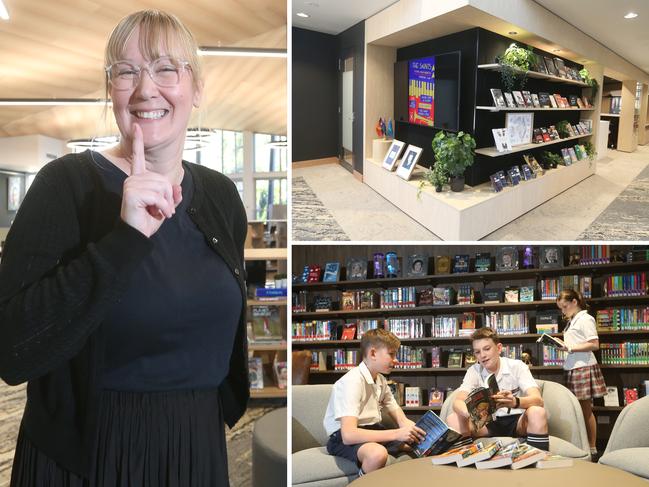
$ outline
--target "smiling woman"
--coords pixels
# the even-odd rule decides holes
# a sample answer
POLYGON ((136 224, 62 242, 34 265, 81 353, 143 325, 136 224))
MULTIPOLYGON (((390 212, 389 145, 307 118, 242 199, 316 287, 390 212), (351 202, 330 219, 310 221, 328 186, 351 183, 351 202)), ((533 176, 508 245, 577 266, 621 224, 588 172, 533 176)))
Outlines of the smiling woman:
POLYGON ((88 151, 54 160, 39 172, 7 237, 0 274, 0 376, 9 384, 28 382, 28 397, 15 454, 11 486, 229 486, 224 424, 233 425, 243 414, 249 396, 245 334, 246 297, 243 267, 243 246, 247 228, 245 211, 233 182, 218 172, 182 161, 185 136, 192 109, 200 104, 203 84, 193 36, 175 16, 150 9, 127 16, 113 30, 106 49, 106 84, 121 137, 119 144, 103 153, 88 151))

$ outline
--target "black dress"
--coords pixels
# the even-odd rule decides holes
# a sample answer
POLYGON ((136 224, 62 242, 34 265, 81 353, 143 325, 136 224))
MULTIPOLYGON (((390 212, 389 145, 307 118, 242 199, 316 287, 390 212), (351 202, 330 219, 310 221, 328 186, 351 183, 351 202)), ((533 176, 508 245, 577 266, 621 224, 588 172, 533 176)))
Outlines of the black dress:
MULTIPOLYGON (((155 248, 138 268, 119 303, 111 310, 101 328, 107 339, 101 383, 101 395, 95 452, 89 479, 85 479, 63 468, 35 447, 20 429, 11 482, 11 487, 215 487, 229 485, 224 424, 218 386, 228 373, 228 365, 242 304, 242 297, 238 284, 222 259, 207 247, 204 236, 187 216, 186 208, 194 192, 190 172, 186 171, 182 182, 183 198, 173 218, 165 222, 151 238, 155 248)), ((94 154, 107 189, 120 194, 126 175, 98 154, 94 154)))

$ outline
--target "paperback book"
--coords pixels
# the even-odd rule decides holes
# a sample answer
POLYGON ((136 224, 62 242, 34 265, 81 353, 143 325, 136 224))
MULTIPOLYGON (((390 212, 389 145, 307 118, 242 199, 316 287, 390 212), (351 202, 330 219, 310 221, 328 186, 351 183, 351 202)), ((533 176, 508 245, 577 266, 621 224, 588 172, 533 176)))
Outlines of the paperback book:
POLYGON ((486 381, 488 387, 478 387, 471 392, 465 400, 466 405, 472 422, 474 426, 475 431, 478 431, 487 424, 493 420, 493 415, 497 409, 495 400, 491 396, 499 392, 499 388, 497 383, 495 374, 490 374, 486 381))
POLYGON ((464 452, 470 449, 474 445, 467 445, 465 446, 457 447, 440 454, 431 456, 430 458, 433 465, 443 465, 448 464, 455 463, 462 458, 464 452))
POLYGON ((417 421, 416 426, 420 428, 426 432, 426 436, 413 448, 413 452, 419 457, 439 454, 446 451, 457 441, 463 436, 459 433, 451 428, 436 414, 433 411, 429 410, 417 421))
POLYGON ((547 333, 543 333, 537 340, 537 342, 546 345, 561 349, 567 348, 564 341, 547 333))
POLYGON ((463 467, 474 464, 479 461, 484 461, 492 457, 500 449, 502 445, 500 441, 497 441, 488 445, 484 445, 480 440, 473 445, 473 448, 462 453, 462 458, 456 461, 457 467, 463 467))
POLYGON ((525 101, 523 95, 521 91, 512 91, 513 95, 517 105, 519 107, 525 108, 526 106, 525 101))
POLYGON ((515 102, 512 94, 508 92, 505 92, 504 95, 507 106, 507 107, 512 108, 516 108, 516 104, 515 102))
POLYGON ((527 444, 522 444, 517 448, 515 449, 512 455, 512 463, 510 468, 514 470, 526 467, 526 466, 531 465, 544 458, 548 454, 545 451, 538 449, 527 444))
POLYGON ((507 106, 504 98, 502 90, 498 89, 490 89, 492 97, 494 101, 494 106, 504 108, 507 106))
POLYGON ((515 441, 502 447, 489 459, 477 462, 475 465, 477 469, 487 469, 498 468, 512 465, 512 455, 519 445, 518 441, 515 441))
POLYGON ((492 130, 494 138, 496 148, 498 152, 502 152, 506 151, 511 150, 511 146, 508 129, 506 128, 496 128, 492 130))
POLYGON ((565 457, 560 455, 547 453, 545 457, 537 461, 536 468, 544 469, 572 467, 573 465, 573 458, 565 457))

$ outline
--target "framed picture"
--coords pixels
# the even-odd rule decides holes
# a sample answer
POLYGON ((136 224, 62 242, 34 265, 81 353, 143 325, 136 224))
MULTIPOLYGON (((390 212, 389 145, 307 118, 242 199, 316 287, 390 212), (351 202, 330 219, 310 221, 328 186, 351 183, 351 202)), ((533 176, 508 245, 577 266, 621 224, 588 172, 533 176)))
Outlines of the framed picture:
POLYGON ((325 268, 324 273, 323 282, 336 282, 339 280, 340 270, 340 262, 329 262, 325 264, 325 268))
POLYGON ((561 246, 540 246, 539 262, 540 268, 552 268, 563 267, 563 250, 561 246))
POLYGON ((22 193, 21 189, 22 184, 21 177, 17 176, 9 176, 7 180, 8 195, 7 196, 7 211, 17 211, 20 205, 21 201, 22 193))
POLYGON ((447 366, 449 368, 462 368, 463 364, 463 352, 450 352, 449 354, 447 366))
POLYGON ((508 112, 506 115, 506 127, 509 133, 510 142, 512 146, 527 144, 532 142, 533 124, 534 112, 508 112))
POLYGON ((518 259, 518 249, 513 246, 500 247, 497 252, 496 265, 496 269, 499 271, 508 271, 515 270, 519 268, 518 259))
POLYGON ((410 144, 406 149, 402 161, 397 170, 397 175, 401 177, 406 180, 409 180, 416 164, 420 156, 421 156, 422 148, 410 144))
POLYGON ((397 161, 406 143, 395 139, 394 139, 389 149, 384 158, 382 165, 383 168, 389 171, 394 171, 397 165, 397 161))
POLYGON ((408 261, 407 276, 410 277, 423 276, 427 275, 428 267, 428 257, 423 255, 415 254, 408 257, 408 261))
POLYGON ((367 261, 359 259, 352 258, 347 261, 347 280, 363 280, 367 278, 367 261))

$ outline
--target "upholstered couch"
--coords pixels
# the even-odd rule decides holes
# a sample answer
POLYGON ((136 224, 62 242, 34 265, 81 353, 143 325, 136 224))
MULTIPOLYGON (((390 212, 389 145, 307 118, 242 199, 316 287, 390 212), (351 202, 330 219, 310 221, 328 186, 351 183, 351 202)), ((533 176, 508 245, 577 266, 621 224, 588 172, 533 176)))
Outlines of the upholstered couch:
MULTIPOLYGON (((292 477, 294 486, 323 487, 345 486, 357 477, 358 467, 348 460, 328 455, 326 451, 327 436, 323 424, 323 420, 331 391, 333 385, 312 385, 292 386, 292 477)), ((557 383, 537 380, 541 388, 549 418, 550 450, 554 453, 575 458, 586 459, 590 458, 584 420, 577 400, 565 387, 557 383)), ((453 394, 445 402, 440 415, 443 419, 449 415, 453 394)), ((409 455, 402 455, 398 458, 390 457, 387 464, 410 459, 409 455)), ((385 424, 390 425, 389 418, 382 418, 385 424)))
POLYGON ((649 480, 649 396, 646 396, 625 407, 620 414, 615 424, 604 453, 599 460, 600 463, 621 469, 649 480))
MULTIPOLYGON (((548 418, 548 425, 550 448, 550 452, 572 458, 590 460, 590 455, 586 429, 582 411, 576 397, 564 386, 559 383, 535 379, 540 388, 548 418)), ((456 390, 444 402, 440 415, 444 421, 452 411, 452 403, 458 391, 456 390)))

